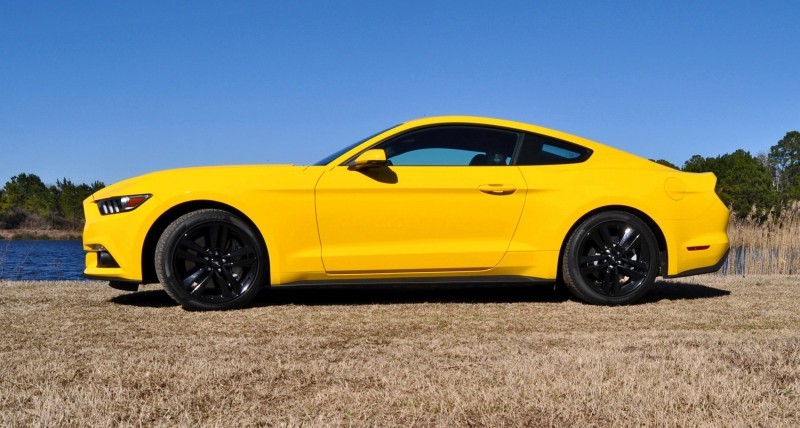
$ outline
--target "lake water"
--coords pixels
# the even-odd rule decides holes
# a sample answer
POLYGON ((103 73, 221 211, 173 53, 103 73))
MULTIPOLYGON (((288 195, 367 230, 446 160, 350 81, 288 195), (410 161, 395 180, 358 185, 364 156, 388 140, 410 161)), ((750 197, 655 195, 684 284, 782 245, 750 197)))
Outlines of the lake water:
POLYGON ((84 267, 84 252, 80 241, 0 241, 0 279, 13 280, 71 280, 82 279, 82 274, 84 267))

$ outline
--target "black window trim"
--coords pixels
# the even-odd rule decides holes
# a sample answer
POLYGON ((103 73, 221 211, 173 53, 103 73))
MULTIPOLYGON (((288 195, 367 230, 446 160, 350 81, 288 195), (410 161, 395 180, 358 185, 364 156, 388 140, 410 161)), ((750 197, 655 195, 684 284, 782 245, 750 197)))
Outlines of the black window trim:
MULTIPOLYGON (((445 127, 467 127, 480 128, 510 132, 516 134, 517 139, 510 162, 507 166, 515 166, 514 162, 521 148, 524 138, 525 131, 517 129, 488 125, 465 122, 454 122, 450 123, 443 123, 433 124, 412 128, 379 141, 359 152, 338 166, 352 166, 356 158, 363 153, 376 147, 390 140, 402 137, 410 133, 432 128, 445 127)), ((429 167, 463 167, 463 165, 429 165, 429 167)))
MULTIPOLYGON (((593 155, 593 150, 587 147, 544 134, 520 129, 489 125, 464 122, 431 124, 409 129, 398 134, 393 135, 379 141, 360 151, 339 165, 340 166, 350 166, 354 164, 355 159, 363 153, 376 147, 392 139, 399 138, 411 133, 431 128, 457 126, 462 126, 497 130, 516 133, 517 137, 516 144, 510 162, 507 166, 543 166, 552 165, 575 164, 587 161, 593 155), (557 147, 561 146, 567 149, 584 153, 573 159, 564 158, 563 161, 548 163, 519 165, 518 161, 527 134, 555 143, 553 145, 557 147)), ((458 167, 461 165, 440 165, 438 167, 458 167)))

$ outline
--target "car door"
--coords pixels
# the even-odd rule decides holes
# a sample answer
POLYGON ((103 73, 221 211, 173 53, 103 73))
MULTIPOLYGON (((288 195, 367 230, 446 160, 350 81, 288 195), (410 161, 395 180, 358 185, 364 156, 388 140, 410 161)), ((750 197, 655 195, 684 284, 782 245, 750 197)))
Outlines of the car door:
POLYGON ((386 153, 387 165, 361 171, 353 170, 347 164, 333 167, 322 175, 315 190, 318 227, 325 270, 330 273, 376 273, 464 271, 490 269, 501 260, 512 238, 524 205, 526 189, 524 178, 517 167, 508 165, 517 147, 519 136, 516 132, 475 126, 438 126, 407 132, 375 146, 386 153))

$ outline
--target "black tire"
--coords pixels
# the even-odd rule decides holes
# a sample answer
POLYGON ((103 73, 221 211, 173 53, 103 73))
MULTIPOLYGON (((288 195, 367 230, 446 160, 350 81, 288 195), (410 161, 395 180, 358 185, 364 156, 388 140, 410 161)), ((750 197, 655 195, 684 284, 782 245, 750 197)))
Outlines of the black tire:
POLYGON ((660 270, 660 256, 656 239, 653 233, 644 221, 632 214, 620 211, 609 211, 596 214, 583 221, 574 231, 567 242, 564 250, 562 262, 562 272, 565 283, 573 295, 587 303, 609 305, 630 304, 642 297, 652 286, 660 270))
POLYGON ((267 280, 268 266, 261 239, 248 224, 229 212, 216 209, 202 209, 181 216, 168 226, 161 235, 155 251, 155 267, 159 279, 169 296, 188 310, 223 310, 240 308, 250 303, 258 294, 267 280))

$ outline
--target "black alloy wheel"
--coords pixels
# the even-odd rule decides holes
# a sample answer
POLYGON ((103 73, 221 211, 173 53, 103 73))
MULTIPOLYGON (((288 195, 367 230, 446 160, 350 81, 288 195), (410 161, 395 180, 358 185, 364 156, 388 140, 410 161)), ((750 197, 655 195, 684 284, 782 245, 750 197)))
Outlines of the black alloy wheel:
POLYGON ((192 212, 182 216, 169 225, 160 238, 156 250, 156 268, 159 279, 169 295, 186 309, 221 310, 241 307, 252 301, 261 289, 267 278, 267 264, 261 241, 248 224, 229 212, 213 209, 205 209, 192 212))
POLYGON ((597 214, 587 219, 576 228, 565 247, 562 263, 562 270, 566 285, 575 296, 586 302, 596 304, 628 304, 637 300, 647 292, 654 282, 660 268, 660 260, 658 247, 655 237, 647 224, 634 215, 620 211, 610 211, 597 214))

